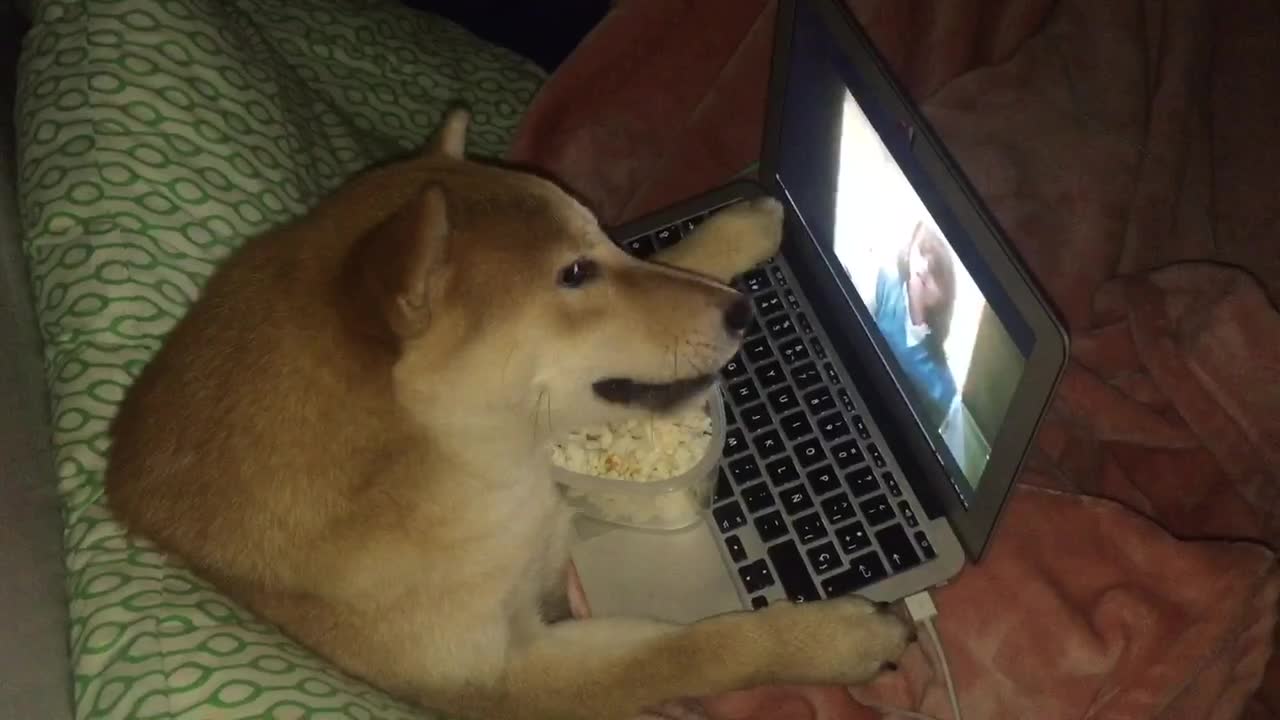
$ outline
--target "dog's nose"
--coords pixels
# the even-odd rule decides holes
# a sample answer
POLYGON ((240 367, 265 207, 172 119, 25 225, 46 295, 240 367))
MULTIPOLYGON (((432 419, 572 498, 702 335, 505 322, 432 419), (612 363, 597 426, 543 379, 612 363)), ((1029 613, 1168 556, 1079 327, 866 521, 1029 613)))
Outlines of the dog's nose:
POLYGON ((743 333, 750 326, 753 316, 753 311, 751 303, 745 296, 739 296, 726 310, 724 316, 724 323, 727 330, 733 334, 743 333))

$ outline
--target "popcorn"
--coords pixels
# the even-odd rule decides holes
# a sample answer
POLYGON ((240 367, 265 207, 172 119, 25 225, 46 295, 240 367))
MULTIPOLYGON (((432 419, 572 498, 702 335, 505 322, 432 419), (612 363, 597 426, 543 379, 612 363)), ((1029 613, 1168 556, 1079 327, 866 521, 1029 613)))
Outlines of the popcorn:
POLYGON ((670 418, 636 418, 617 425, 607 425, 583 429, 570 433, 566 440, 552 446, 552 459, 555 464, 572 472, 606 478, 639 482, 659 481, 677 477, 693 468, 706 453, 712 436, 712 420, 703 408, 698 408, 670 418))
POLYGON ((654 529, 678 529, 696 523, 709 504, 714 478, 714 466, 705 464, 709 452, 718 451, 711 443, 723 438, 707 408, 698 408, 670 417, 637 418, 626 422, 586 428, 571 433, 562 441, 551 446, 551 461, 563 475, 560 479, 567 502, 579 511, 599 519, 631 526, 654 529), (701 465, 707 468, 706 475, 688 476, 701 465), (654 486, 668 480, 679 481, 670 486, 654 486))

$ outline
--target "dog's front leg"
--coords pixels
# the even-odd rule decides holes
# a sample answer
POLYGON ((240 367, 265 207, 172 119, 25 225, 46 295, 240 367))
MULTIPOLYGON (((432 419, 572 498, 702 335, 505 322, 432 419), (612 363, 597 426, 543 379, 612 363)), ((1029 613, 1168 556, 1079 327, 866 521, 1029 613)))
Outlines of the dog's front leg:
POLYGON ((651 258, 654 262, 678 268, 711 278, 727 284, 736 276, 762 263, 778 252, 782 235, 783 207, 775 198, 763 197, 737 204, 714 215, 683 241, 661 251, 651 258))
POLYGON ((780 604, 761 611, 731 613, 684 626, 639 619, 594 619, 551 625, 534 643, 511 649, 500 706, 491 708, 500 716, 514 720, 627 720, 645 709, 670 700, 699 697, 771 683, 822 683, 855 684, 867 681, 902 653, 911 633, 906 623, 884 609, 855 597, 800 605, 780 604))

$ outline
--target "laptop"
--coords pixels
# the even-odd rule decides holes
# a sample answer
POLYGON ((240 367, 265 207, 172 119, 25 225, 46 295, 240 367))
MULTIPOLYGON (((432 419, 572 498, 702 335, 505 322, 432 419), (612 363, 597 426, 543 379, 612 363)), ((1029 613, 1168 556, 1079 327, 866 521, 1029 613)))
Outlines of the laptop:
POLYGON ((777 601, 810 602, 852 594, 888 603, 945 583, 984 554, 1010 490, 1065 366, 1068 341, 1063 325, 930 127, 893 78, 858 23, 839 0, 779 0, 763 150, 755 178, 737 181, 609 232, 620 247, 641 258, 676 242, 720 208, 767 193, 781 200, 787 212, 780 255, 734 281, 753 300, 757 319, 738 354, 719 373, 728 427, 712 504, 702 523, 677 532, 646 533, 579 518, 573 558, 594 616, 638 615, 685 623, 728 611, 763 608, 777 601))

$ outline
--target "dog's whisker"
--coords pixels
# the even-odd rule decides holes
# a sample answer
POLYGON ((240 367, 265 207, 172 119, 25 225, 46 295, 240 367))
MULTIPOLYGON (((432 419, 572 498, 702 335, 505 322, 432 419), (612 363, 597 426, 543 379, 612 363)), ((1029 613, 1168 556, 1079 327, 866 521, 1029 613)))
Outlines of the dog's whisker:
POLYGON ((512 358, 516 348, 515 342, 511 342, 509 346, 507 353, 506 353, 500 374, 500 381, 503 387, 506 387, 506 380, 512 358))
POLYGON ((690 351, 686 359, 692 371, 692 375, 700 375, 708 372, 712 369, 710 365, 711 361, 704 356, 707 354, 714 355, 715 346, 709 343, 703 342, 696 342, 692 339, 686 339, 685 343, 689 346, 690 351), (700 350, 707 351, 703 354, 700 354, 695 351, 700 350))
POLYGON ((554 436, 554 425, 552 417, 552 398, 549 390, 543 393, 546 399, 546 414, 547 432, 549 436, 554 436))
POLYGON ((672 379, 674 380, 679 378, 679 336, 673 336, 673 342, 671 343, 672 357, 672 379))
POLYGON ((691 339, 686 341, 690 349, 690 355, 695 359, 688 361, 694 370, 694 374, 700 374, 704 372, 703 362, 697 359, 699 356, 696 350, 710 350, 708 346, 703 346, 695 345, 691 339))
MULTIPOLYGON (((533 432, 536 437, 539 432, 539 425, 541 417, 543 405, 543 399, 547 394, 547 390, 541 389, 537 397, 533 409, 533 432)), ((548 419, 548 426, 551 424, 548 419)))

